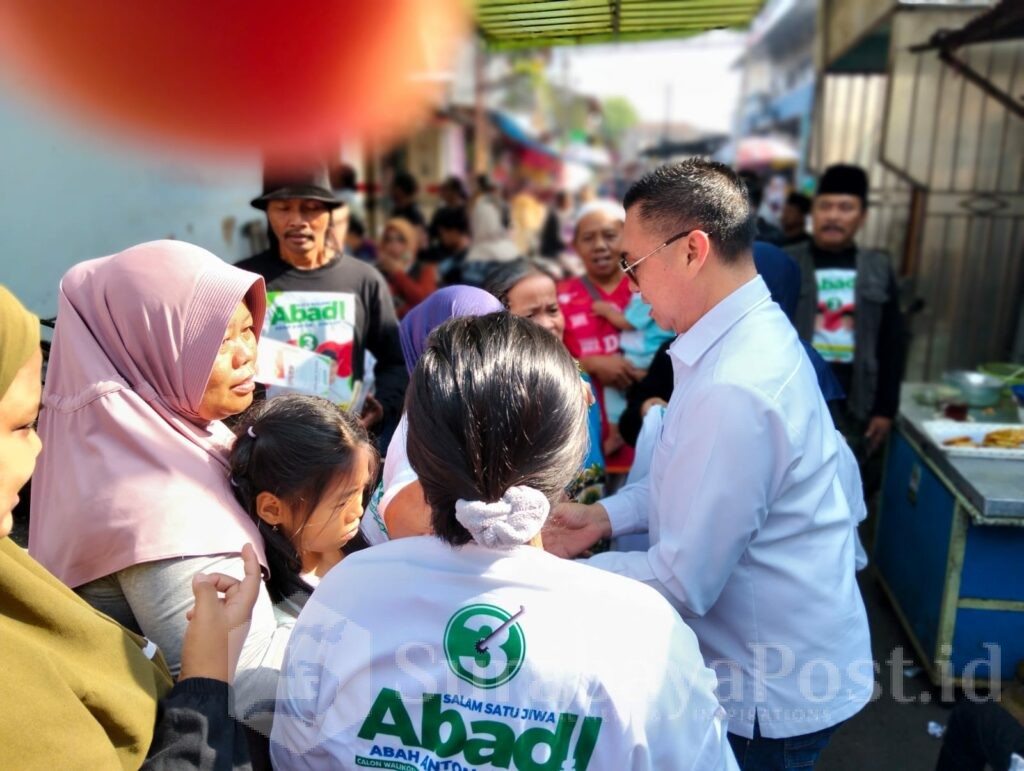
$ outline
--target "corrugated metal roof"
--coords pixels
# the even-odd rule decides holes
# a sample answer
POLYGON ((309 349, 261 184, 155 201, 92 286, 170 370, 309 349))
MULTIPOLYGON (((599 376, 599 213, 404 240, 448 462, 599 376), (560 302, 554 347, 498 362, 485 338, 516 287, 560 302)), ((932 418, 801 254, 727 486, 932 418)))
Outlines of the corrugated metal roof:
POLYGON ((762 7, 762 0, 477 0, 476 18, 479 32, 490 48, 496 50, 545 46, 663 39, 689 36, 713 29, 746 26, 762 7))

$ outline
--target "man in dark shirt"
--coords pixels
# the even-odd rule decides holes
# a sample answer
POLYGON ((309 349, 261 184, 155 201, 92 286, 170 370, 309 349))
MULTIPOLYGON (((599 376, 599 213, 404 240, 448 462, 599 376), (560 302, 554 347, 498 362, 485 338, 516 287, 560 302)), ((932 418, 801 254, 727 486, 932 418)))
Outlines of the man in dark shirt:
POLYGON ((391 194, 393 205, 391 216, 408 220, 418 228, 426 230, 426 221, 415 199, 418 191, 418 182, 412 174, 403 171, 397 173, 392 181, 391 194))
POLYGON ((472 242, 466 209, 457 207, 446 207, 439 210, 433 221, 437 227, 440 258, 438 268, 443 285, 462 284, 462 268, 472 242))
POLYGON ((868 177, 862 168, 837 164, 825 170, 812 205, 812 240, 787 247, 802 269, 803 279, 796 317, 797 331, 828 361, 847 394, 841 427, 860 458, 874 454, 887 438, 898 407, 902 360, 902 317, 895 274, 887 253, 858 247, 854 240, 867 215, 868 177))
MULTIPOLYGON (((455 176, 449 176, 439 184, 438 193, 442 203, 433 213, 427 230, 428 240, 427 246, 419 251, 417 259, 423 262, 446 263, 452 250, 443 243, 440 230, 441 222, 451 222, 453 217, 460 217, 468 222, 467 203, 467 193, 461 179, 455 176)), ((444 274, 444 268, 440 268, 441 273, 444 274)))
POLYGON ((465 213, 468 199, 464 184, 458 177, 449 176, 438 186, 438 195, 443 203, 435 211, 431 218, 428 233, 431 247, 436 249, 439 245, 440 236, 439 229, 439 220, 446 214, 454 210, 465 213))
POLYGON ((263 333, 323 353, 338 361, 336 377, 365 382, 364 355, 367 350, 377 359, 374 369, 374 400, 367 401, 371 408, 363 411, 363 422, 378 435, 380 449, 385 450, 400 416, 408 377, 401 349, 393 301, 384 279, 375 268, 343 253, 332 232, 332 212, 343 204, 330 190, 325 168, 306 173, 291 173, 282 177, 265 174, 263 195, 253 200, 252 205, 268 213, 270 249, 238 263, 240 267, 264 276, 269 296, 268 315, 277 307, 279 316, 270 317, 263 333), (326 297, 311 297, 308 293, 332 293, 326 297))
POLYGON ((558 190, 547 208, 545 219, 541 229, 539 250, 540 256, 554 260, 559 260, 568 247, 564 237, 567 222, 571 223, 573 211, 573 204, 571 196, 567 190, 558 190))
POLYGON ((762 217, 759 212, 763 199, 763 183, 760 177, 756 172, 747 170, 738 172, 738 176, 742 179, 746 186, 751 205, 756 215, 756 229, 755 240, 775 245, 781 245, 784 239, 783 231, 762 217))
POLYGON ((784 237, 781 246, 787 246, 809 240, 810 236, 806 229, 806 220, 811 211, 812 199, 798 192, 791 192, 787 198, 781 213, 780 222, 784 237))

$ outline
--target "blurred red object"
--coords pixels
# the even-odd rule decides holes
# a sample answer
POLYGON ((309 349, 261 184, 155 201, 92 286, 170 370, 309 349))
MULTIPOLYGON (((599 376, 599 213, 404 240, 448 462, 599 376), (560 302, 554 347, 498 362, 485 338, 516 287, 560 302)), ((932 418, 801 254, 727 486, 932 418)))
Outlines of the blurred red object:
POLYGON ((281 156, 309 153, 312 147, 329 147, 340 139, 370 136, 386 140, 408 127, 427 110, 438 72, 446 66, 460 37, 469 29, 465 0, 305 0, 232 2, 189 0, 163 3, 114 0, 53 3, 36 0, 0 0, 0 54, 34 92, 58 104, 154 137, 219 149, 248 150, 259 148, 281 156))

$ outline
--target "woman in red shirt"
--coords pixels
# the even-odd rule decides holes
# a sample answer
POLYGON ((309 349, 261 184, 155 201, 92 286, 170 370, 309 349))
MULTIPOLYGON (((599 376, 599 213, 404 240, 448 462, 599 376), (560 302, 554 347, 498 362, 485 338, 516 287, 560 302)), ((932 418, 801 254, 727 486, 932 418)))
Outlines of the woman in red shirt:
POLYGON ((558 286, 558 300, 566 320, 564 341, 568 349, 595 383, 598 399, 602 406, 604 429, 603 447, 609 468, 628 468, 632 460, 630 448, 626 447, 616 425, 608 422, 604 410, 604 388, 613 388, 624 391, 644 374, 621 355, 619 330, 603 317, 594 312, 594 303, 599 301, 612 304, 620 311, 624 310, 632 294, 626 277, 619 267, 619 246, 625 214, 621 206, 611 201, 599 200, 583 205, 577 216, 573 244, 584 265, 585 275, 563 280, 558 286))

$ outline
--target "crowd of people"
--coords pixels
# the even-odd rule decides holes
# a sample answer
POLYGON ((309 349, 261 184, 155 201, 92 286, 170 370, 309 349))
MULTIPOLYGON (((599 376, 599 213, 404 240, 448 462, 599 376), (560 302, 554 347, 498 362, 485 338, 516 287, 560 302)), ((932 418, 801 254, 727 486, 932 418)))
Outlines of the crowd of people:
POLYGON ((890 428, 901 365, 901 324, 893 270, 884 254, 858 248, 854 239, 867 210, 867 176, 849 165, 826 170, 810 206, 811 232, 787 220, 764 242, 752 186, 724 165, 693 160, 656 169, 632 185, 623 202, 557 199, 539 221, 536 248, 511 237, 502 199, 485 179, 471 196, 454 177, 441 185, 442 206, 427 220, 411 174, 395 176, 392 211, 377 239, 367 232, 352 172, 268 174, 253 205, 266 213, 270 248, 234 266, 186 242, 154 241, 75 265, 61 280, 57 321, 43 381, 38 320, 0 287, 0 627, 1 763, 6 768, 252 768, 783 769, 812 766, 834 732, 870 700, 875 683, 868 624, 854 572, 866 563, 856 531, 867 512, 862 477, 890 428), (330 357, 332 383, 366 388, 358 405, 263 387, 256 378, 260 338, 298 345, 330 357), (8 539, 19 491, 32 477, 28 553, 8 539))

